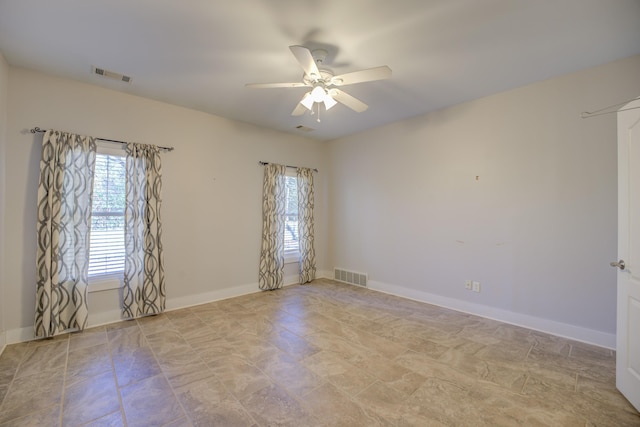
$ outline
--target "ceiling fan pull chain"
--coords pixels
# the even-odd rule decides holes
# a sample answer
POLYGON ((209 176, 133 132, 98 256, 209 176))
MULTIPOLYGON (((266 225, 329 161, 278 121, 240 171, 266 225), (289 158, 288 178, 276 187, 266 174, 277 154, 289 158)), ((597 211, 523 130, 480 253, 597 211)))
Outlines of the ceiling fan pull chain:
POLYGON ((316 103, 317 107, 317 122, 319 123, 321 122, 320 117, 320 103, 316 103))

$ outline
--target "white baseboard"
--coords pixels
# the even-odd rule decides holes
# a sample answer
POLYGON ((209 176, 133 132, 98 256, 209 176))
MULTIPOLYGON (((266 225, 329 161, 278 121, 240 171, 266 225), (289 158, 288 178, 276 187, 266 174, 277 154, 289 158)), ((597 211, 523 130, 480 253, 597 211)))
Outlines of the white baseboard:
POLYGON ((7 343, 6 338, 6 331, 5 333, 4 331, 0 333, 0 354, 1 356, 3 352, 6 347, 7 343))
POLYGON ((8 345, 17 343, 30 341, 34 339, 34 328, 32 324, 31 326, 20 328, 18 328, 6 331, 6 344, 8 345))
MULTIPOLYGON (((170 311, 199 305, 244 295, 253 293, 260 292, 258 282, 229 288, 226 288, 199 294, 167 299, 166 304, 166 310, 170 311)), ((33 325, 27 327, 14 329, 0 335, 0 348, 3 348, 3 336, 5 341, 4 345, 30 341, 34 339, 33 325)), ((92 314, 89 314, 88 323, 88 327, 95 327, 118 322, 122 320, 120 309, 115 309, 92 314)), ((285 276, 283 280, 283 286, 291 286, 299 283, 299 278, 296 274, 289 276, 285 276)))
POLYGON ((317 270, 316 275, 317 278, 321 278, 333 280, 334 278, 334 272, 331 270, 317 270))
MULTIPOLYGON (((550 320, 450 298, 400 286, 374 281, 369 281, 368 288, 374 290, 447 308, 551 334, 608 348, 615 349, 616 339, 615 335, 550 320)), ((258 292, 259 288, 258 283, 251 283, 234 287, 221 289, 199 294, 167 299, 167 311, 175 310, 258 292)), ((4 349, 6 345, 33 340, 33 326, 23 327, 0 333, 0 349, 4 349)), ((89 315, 89 328, 122 321, 119 309, 89 315)), ((284 277, 284 287, 299 283, 297 274, 284 277)), ((317 270, 317 278, 333 279, 333 271, 317 270)))
POLYGON ((235 297, 260 291, 257 283, 251 283, 234 287, 226 288, 204 293, 193 295, 188 295, 176 298, 168 298, 166 304, 166 308, 168 311, 180 309, 235 297))
POLYGON ((121 309, 115 309, 101 312, 94 314, 89 313, 88 322, 87 328, 95 327, 117 322, 123 320, 121 316, 121 309))
MULTIPOLYGON (((259 285, 256 281, 256 283, 247 284, 238 286, 195 295, 191 295, 167 300, 167 311, 191 307, 212 302, 240 296, 260 292, 259 285)), ((299 283, 299 279, 297 275, 295 276, 285 276, 283 279, 283 286, 291 286, 299 283)))
POLYGON ((570 339, 611 349, 616 349, 616 335, 542 318, 487 306, 425 292, 400 286, 369 280, 368 288, 374 290, 418 301, 423 302, 490 319, 570 339))

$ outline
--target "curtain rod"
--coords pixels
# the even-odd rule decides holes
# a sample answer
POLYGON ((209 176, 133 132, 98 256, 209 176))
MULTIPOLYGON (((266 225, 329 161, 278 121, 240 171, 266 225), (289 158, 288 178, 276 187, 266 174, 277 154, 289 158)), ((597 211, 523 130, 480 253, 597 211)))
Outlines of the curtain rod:
MULTIPOLYGON (((270 164, 269 162, 259 161, 259 164, 263 166, 270 164)), ((286 168, 292 168, 296 169, 298 168, 297 166, 285 165, 286 168)), ((317 173, 318 171, 319 170, 315 168, 311 169, 311 170, 317 173)))
MULTIPOLYGON (((95 139, 103 141, 117 143, 122 144, 126 144, 129 142, 124 141, 109 139, 105 138, 95 137, 95 139)), ((38 133, 42 133, 46 132, 46 130, 40 129, 39 127, 35 127, 29 130, 33 134, 38 133)), ((158 148, 165 151, 173 151, 175 147, 163 147, 159 146, 158 148)))
POLYGON ((582 112, 580 116, 584 119, 602 115, 616 113, 620 111, 626 111, 640 108, 640 107, 632 107, 620 110, 606 111, 607 110, 627 104, 630 102, 640 99, 640 96, 632 99, 616 104, 608 106, 592 112, 582 112))

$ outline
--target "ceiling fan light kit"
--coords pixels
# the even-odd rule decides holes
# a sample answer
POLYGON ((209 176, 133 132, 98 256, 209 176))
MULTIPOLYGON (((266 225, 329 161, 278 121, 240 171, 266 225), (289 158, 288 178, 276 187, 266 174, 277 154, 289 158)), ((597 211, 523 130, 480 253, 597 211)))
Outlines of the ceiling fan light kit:
POLYGON ((327 93, 323 101, 325 106, 325 109, 328 110, 330 109, 337 104, 337 101, 330 96, 331 95, 327 93))
POLYGON ((341 90, 334 87, 385 79, 390 78, 392 71, 387 65, 348 73, 336 76, 329 70, 318 68, 323 62, 329 53, 323 49, 311 51, 306 47, 294 45, 289 48, 304 71, 302 82, 282 83, 263 83, 245 84, 246 87, 256 88, 311 87, 311 91, 306 93, 291 114, 297 116, 304 114, 305 108, 313 114, 313 108, 317 103, 317 111, 320 112, 320 104, 324 104, 325 110, 329 110, 338 103, 340 103, 357 112, 362 112, 368 109, 367 104, 341 90))
POLYGON ((320 86, 319 85, 314 87, 314 88, 311 92, 311 98, 312 98, 314 102, 318 103, 323 102, 325 98, 327 95, 326 91, 320 86))
POLYGON ((313 105, 315 101, 314 101, 310 91, 304 95, 304 96, 300 102, 300 104, 301 104, 309 110, 312 110, 313 105))

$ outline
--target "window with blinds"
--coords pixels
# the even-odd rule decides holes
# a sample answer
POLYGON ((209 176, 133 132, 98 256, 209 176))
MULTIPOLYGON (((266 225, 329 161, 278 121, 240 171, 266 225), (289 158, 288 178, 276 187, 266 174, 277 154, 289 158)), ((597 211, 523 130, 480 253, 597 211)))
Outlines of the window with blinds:
POLYGON ((286 194, 284 244, 285 257, 290 258, 298 257, 299 251, 298 218, 298 206, 297 183, 297 178, 294 176, 286 176, 286 194))
POLYGON ((125 185, 125 156, 115 155, 97 153, 96 160, 92 204, 92 213, 90 239, 89 277, 114 275, 123 273, 125 256, 124 237, 125 185))

